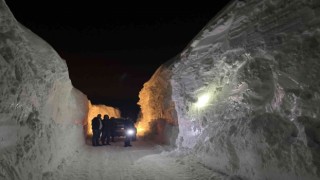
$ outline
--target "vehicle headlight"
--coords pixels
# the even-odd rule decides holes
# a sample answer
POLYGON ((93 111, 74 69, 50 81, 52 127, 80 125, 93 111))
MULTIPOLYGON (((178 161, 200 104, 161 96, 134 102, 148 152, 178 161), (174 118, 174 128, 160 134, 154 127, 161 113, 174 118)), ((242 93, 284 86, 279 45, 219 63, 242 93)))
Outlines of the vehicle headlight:
POLYGON ((134 134, 134 130, 130 129, 128 129, 126 133, 128 135, 133 135, 134 134))

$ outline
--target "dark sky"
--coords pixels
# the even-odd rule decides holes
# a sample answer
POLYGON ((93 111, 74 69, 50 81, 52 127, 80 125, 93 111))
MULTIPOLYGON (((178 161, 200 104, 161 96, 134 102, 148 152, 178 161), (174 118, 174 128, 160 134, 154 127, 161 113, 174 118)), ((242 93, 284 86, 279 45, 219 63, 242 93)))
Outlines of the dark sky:
POLYGON ((87 95, 92 102, 119 107, 124 115, 136 116, 139 109, 137 105, 139 91, 161 64, 180 53, 208 22, 218 12, 227 4, 228 0, 221 0, 211 4, 197 2, 175 5, 171 3, 161 4, 154 1, 147 3, 130 3, 123 1, 67 1, 51 1, 43 0, 42 2, 28 1, 7 0, 7 4, 18 21, 41 37, 51 45, 67 63, 70 77, 73 85, 87 95))

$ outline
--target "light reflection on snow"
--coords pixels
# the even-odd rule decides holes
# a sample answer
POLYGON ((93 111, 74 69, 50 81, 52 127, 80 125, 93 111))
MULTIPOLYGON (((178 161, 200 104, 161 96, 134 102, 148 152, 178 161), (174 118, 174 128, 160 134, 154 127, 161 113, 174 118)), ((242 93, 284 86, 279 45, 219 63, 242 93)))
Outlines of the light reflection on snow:
POLYGON ((195 104, 196 107, 200 108, 205 107, 208 103, 210 99, 210 97, 211 97, 209 93, 208 93, 201 95, 198 99, 198 100, 195 104))

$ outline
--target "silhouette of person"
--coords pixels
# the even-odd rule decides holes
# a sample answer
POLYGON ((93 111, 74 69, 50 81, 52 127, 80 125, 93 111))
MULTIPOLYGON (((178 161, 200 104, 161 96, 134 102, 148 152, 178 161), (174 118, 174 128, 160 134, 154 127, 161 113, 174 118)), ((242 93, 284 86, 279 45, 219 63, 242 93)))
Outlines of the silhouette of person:
POLYGON ((135 130, 134 127, 135 129, 133 121, 128 118, 127 117, 124 121, 124 125, 125 135, 124 147, 132 146, 131 143, 131 139, 134 135, 135 131, 134 133, 135 130))
POLYGON ((109 117, 108 115, 104 115, 104 117, 102 123, 103 124, 102 131, 101 141, 103 145, 110 145, 110 132, 111 130, 109 117))
POLYGON ((92 130, 93 134, 92 139, 92 145, 95 146, 100 146, 99 141, 101 130, 102 129, 101 114, 98 114, 97 116, 92 119, 92 130))
POLYGON ((117 120, 113 117, 111 117, 110 120, 110 129, 111 133, 110 131, 111 139, 112 140, 110 141, 115 142, 115 139, 114 138, 116 134, 116 126, 115 122, 116 124, 115 120, 117 120))

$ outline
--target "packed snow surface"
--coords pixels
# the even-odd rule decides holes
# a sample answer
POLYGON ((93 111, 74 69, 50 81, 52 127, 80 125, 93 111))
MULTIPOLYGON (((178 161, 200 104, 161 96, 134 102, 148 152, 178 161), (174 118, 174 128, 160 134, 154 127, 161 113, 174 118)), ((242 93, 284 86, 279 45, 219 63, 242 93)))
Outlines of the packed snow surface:
POLYGON ((216 172, 209 169, 192 158, 185 156, 181 156, 181 154, 174 151, 168 151, 163 147, 147 141, 138 141, 132 142, 133 147, 123 147, 123 139, 118 139, 117 143, 111 143, 111 146, 106 146, 94 147, 88 146, 84 148, 77 150, 72 158, 68 159, 63 167, 55 172, 47 175, 46 179, 66 179, 64 180, 77 179, 84 180, 89 179, 142 180, 148 180, 152 179, 165 180, 171 179, 180 180, 207 179, 230 179, 227 175, 216 172))

